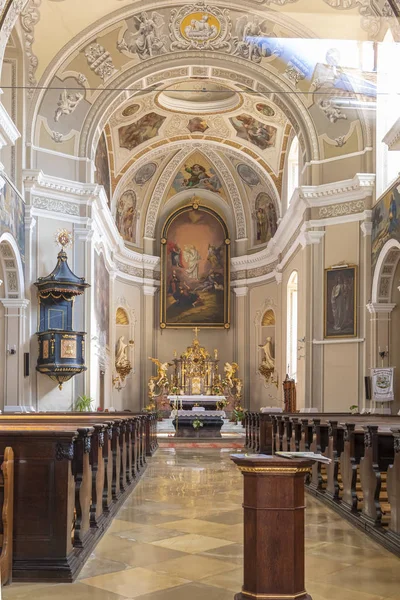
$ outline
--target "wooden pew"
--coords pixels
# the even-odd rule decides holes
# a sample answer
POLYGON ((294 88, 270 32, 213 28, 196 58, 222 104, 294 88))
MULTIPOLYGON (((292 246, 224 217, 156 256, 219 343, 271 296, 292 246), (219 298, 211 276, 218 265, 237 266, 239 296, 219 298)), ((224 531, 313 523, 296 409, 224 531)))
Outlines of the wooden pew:
POLYGON ((387 476, 387 489, 388 497, 391 508, 391 516, 388 531, 388 537, 393 538, 396 543, 400 534, 400 427, 396 427, 391 429, 393 437, 393 443, 394 457, 393 464, 389 465, 387 476))
POLYGON ((0 457, 1 463, 0 489, 1 503, 1 542, 0 565, 1 585, 6 585, 12 582, 13 537, 14 477, 14 454, 12 448, 6 447, 4 452, 4 456, 0 457))
POLYGON ((41 413, 33 415, 8 415, 0 417, 0 451, 12 442, 16 450, 16 484, 14 573, 17 581, 71 581, 76 577, 98 540, 112 520, 113 516, 138 479, 139 471, 143 471, 146 442, 145 430, 146 416, 141 416, 88 413, 48 414, 41 413), (135 446, 141 450, 135 453, 135 446))
POLYGON ((269 439, 262 444, 270 448, 273 454, 277 449, 296 451, 313 451, 324 454, 333 461, 328 466, 317 464, 313 467, 311 480, 307 481, 309 491, 388 549, 400 556, 400 420, 399 416, 363 415, 352 415, 348 413, 323 413, 308 415, 273 413, 265 417, 266 428, 260 414, 260 430, 268 431, 269 439))

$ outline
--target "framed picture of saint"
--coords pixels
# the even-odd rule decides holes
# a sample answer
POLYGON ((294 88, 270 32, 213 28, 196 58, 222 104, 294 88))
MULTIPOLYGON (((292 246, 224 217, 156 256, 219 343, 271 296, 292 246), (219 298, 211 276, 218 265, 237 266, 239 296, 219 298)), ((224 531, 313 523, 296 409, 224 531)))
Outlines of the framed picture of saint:
POLYGON ((204 328, 223 328, 228 329, 230 325, 229 305, 230 287, 230 241, 226 225, 221 216, 211 209, 200 205, 195 201, 191 205, 180 208, 167 219, 162 232, 161 247, 162 270, 161 275, 161 307, 160 324, 161 328, 185 328, 197 326, 204 328))
POLYGON ((346 265, 338 267, 330 268, 325 270, 325 304, 324 327, 324 334, 325 338, 331 338, 354 337, 357 335, 357 267, 353 265, 346 265))

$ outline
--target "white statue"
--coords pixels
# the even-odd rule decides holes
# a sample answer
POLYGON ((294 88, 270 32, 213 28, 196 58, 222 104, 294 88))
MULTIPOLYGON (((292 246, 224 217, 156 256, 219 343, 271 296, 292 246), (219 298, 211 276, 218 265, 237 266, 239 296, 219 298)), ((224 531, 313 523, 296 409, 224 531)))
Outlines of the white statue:
POLYGON ((235 47, 234 54, 241 56, 251 61, 259 62, 263 56, 268 56, 272 53, 271 42, 268 38, 275 37, 273 33, 262 30, 266 21, 261 22, 257 16, 251 17, 244 15, 236 20, 235 29, 235 36, 233 40, 235 47))
POLYGON ((125 35, 123 40, 116 45, 119 50, 125 50, 132 53, 136 53, 143 59, 152 57, 167 52, 165 45, 167 36, 162 34, 161 31, 165 24, 163 16, 155 11, 153 11, 150 16, 147 12, 143 12, 138 16, 134 16, 136 32, 134 33, 128 31, 125 35))
POLYGON ((124 341, 124 336, 121 336, 117 342, 116 353, 116 357, 115 364, 117 369, 126 367, 130 368, 130 362, 127 355, 127 349, 128 345, 124 341))
POLYGON ((319 99, 319 106, 320 108, 331 123, 335 123, 339 120, 344 119, 342 120, 347 120, 347 116, 343 113, 341 111, 337 106, 335 106, 331 98, 325 99, 319 99))
POLYGON ((57 103, 57 107, 54 119, 57 123, 63 115, 69 115, 73 113, 80 102, 83 98, 83 94, 79 93, 69 94, 65 88, 64 90, 60 95, 59 101, 57 103))
POLYGON ((268 336, 264 345, 259 345, 259 347, 263 349, 264 355, 263 362, 266 367, 273 370, 275 367, 275 357, 273 356, 272 347, 272 338, 268 336))

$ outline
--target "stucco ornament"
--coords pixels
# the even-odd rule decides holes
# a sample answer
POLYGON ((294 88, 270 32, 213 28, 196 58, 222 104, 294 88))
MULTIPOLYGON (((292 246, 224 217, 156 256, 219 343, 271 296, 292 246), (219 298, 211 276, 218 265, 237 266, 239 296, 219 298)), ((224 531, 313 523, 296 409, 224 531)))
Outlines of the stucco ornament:
POLYGON ((168 37, 162 33, 165 23, 163 16, 154 10, 150 15, 146 12, 142 12, 139 16, 134 17, 136 32, 127 31, 122 40, 117 45, 118 50, 136 54, 142 59, 150 58, 167 52, 166 44, 168 37))
POLYGON ((61 93, 59 98, 55 112, 54 121, 58 122, 62 116, 66 116, 72 114, 75 110, 83 98, 84 97, 82 93, 69 93, 65 88, 61 93))
POLYGON ((202 49, 225 50, 230 53, 231 45, 229 41, 232 25, 228 9, 220 9, 216 7, 208 5, 204 2, 197 2, 196 4, 187 5, 179 9, 175 9, 171 10, 170 25, 171 50, 186 50, 191 49, 195 50, 202 49))
POLYGON ((339 120, 347 120, 347 116, 336 106, 335 106, 331 97, 326 99, 320 99, 318 104, 320 108, 325 115, 331 123, 335 123, 339 120))
POLYGON ((236 20, 235 27, 235 35, 233 39, 233 43, 234 49, 233 54, 257 63, 261 62, 262 57, 270 57, 273 53, 275 44, 272 43, 270 38, 275 36, 273 33, 267 30, 266 20, 262 20, 256 15, 251 16, 247 15, 243 15, 236 20))
POLYGON ((103 46, 98 43, 94 42, 87 46, 84 53, 91 70, 104 81, 113 75, 116 70, 113 64, 111 55, 103 46))

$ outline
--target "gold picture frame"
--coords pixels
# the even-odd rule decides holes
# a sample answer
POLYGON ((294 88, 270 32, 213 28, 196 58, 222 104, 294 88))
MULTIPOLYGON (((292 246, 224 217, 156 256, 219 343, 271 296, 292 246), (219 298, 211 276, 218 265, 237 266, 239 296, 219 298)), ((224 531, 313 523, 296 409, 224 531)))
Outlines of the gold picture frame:
POLYGON ((352 338, 357 336, 357 324, 358 268, 356 265, 349 265, 345 264, 325 269, 324 296, 324 339, 352 338))
POLYGON ((194 197, 191 203, 176 210, 169 216, 164 225, 161 237, 161 282, 160 305, 160 328, 230 328, 230 242, 229 233, 224 219, 215 210, 201 205, 198 198, 194 197), (194 253, 201 257, 198 261, 199 268, 194 270, 188 275, 188 258, 184 258, 188 246, 184 245, 188 230, 193 233, 189 245, 194 253), (201 224, 202 234, 196 239, 196 225, 201 224), (186 228, 186 237, 179 235, 179 227, 186 228), (203 237, 206 231, 210 231, 210 239, 203 237), (185 294, 185 298, 181 298, 180 294, 185 294), (182 259, 177 257, 178 251, 182 259), (215 224, 216 230, 212 229, 215 224), (171 281, 174 276, 175 281, 171 281))

